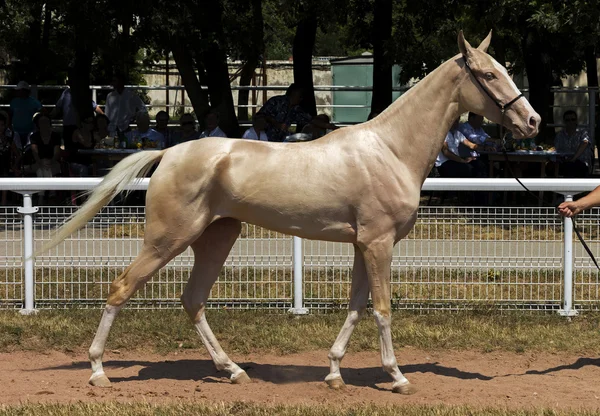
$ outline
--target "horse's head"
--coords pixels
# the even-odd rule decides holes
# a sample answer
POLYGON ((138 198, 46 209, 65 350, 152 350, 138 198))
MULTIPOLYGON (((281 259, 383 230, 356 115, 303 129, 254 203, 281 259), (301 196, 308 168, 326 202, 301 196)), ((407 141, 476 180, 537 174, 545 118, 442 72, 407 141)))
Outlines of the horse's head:
POLYGON ((524 98, 508 74, 504 66, 500 65, 496 60, 486 53, 491 41, 491 31, 477 48, 473 48, 464 38, 461 30, 458 36, 458 46, 465 63, 464 70, 468 73, 467 81, 463 83, 460 93, 460 105, 465 109, 484 116, 495 123, 502 124, 512 132, 515 138, 534 137, 538 132, 541 118, 534 110, 528 101, 524 98))

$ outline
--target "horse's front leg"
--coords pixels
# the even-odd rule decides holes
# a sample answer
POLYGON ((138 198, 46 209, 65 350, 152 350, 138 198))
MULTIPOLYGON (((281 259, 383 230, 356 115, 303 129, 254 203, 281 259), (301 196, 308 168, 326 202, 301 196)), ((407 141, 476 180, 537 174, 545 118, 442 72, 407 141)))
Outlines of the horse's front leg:
POLYGON ((413 394, 416 390, 399 370, 393 348, 391 333, 391 289, 390 285, 391 261, 394 243, 393 238, 383 238, 359 245, 363 253, 373 303, 375 319, 379 329, 382 364, 384 370, 390 374, 393 379, 392 392, 404 394, 413 394))
POLYGON ((348 343, 352 333, 359 321, 367 305, 369 291, 368 282, 363 255, 358 247, 354 245, 355 254, 354 259, 351 291, 349 307, 349 311, 345 322, 335 342, 330 351, 328 356, 330 360, 330 373, 326 376, 325 380, 330 387, 334 389, 339 389, 345 387, 340 371, 340 363, 345 354, 348 343))

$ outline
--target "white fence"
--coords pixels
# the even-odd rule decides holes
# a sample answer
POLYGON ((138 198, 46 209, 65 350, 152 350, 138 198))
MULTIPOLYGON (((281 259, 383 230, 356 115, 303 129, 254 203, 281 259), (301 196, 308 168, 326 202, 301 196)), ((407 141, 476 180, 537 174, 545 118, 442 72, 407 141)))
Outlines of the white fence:
MULTIPOLYGON (((485 308, 558 312, 567 316, 586 310, 600 310, 600 276, 571 231, 572 222, 557 215, 554 207, 460 207, 422 206, 416 224, 410 235, 395 247, 392 266, 392 302, 395 309, 431 310, 436 309, 451 310, 485 308)), ((144 207, 108 206, 82 229, 53 250, 29 262, 23 260, 34 246, 48 240, 52 232, 76 208, 70 207, 32 207, 32 195, 41 190, 65 191, 90 189, 98 184, 100 178, 9 179, 1 178, 0 189, 23 194, 23 207, 0 207, 0 309, 21 309, 26 312, 44 308, 99 307, 104 304, 110 283, 136 256, 143 239, 144 207)), ((290 309, 297 314, 310 310, 330 310, 347 306, 354 249, 348 244, 302 240, 244 224, 241 236, 233 249, 211 294, 210 307, 290 309)), ((189 249, 169 263, 129 302, 129 307, 146 308, 180 307, 179 298, 192 266, 193 257, 189 249)), ((523 191, 514 179, 455 180, 435 178, 426 180, 424 191, 523 191)), ((532 191, 554 191, 569 198, 578 193, 591 190, 600 182, 594 179, 522 179, 532 191)), ((600 228, 597 209, 580 215, 578 223, 593 252, 600 253, 600 228)), ((145 189, 148 183, 146 179, 133 188, 145 189)))

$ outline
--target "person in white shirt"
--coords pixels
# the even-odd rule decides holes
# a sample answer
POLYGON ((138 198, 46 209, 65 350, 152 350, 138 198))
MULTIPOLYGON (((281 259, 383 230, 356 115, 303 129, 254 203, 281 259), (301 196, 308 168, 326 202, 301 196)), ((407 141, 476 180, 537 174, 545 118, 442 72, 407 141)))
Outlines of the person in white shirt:
POLYGON ((253 116, 253 127, 246 130, 242 137, 242 138, 251 140, 268 141, 268 137, 265 131, 266 125, 267 124, 265 114, 258 113, 253 116))
POLYGON ((212 110, 205 116, 205 126, 206 126, 205 130, 201 133, 200 138, 211 137, 222 137, 227 138, 226 133, 221 130, 219 126, 219 115, 216 111, 212 110))
POLYGON ((106 101, 105 112, 110 121, 109 128, 109 133, 114 135, 118 129, 124 132, 129 130, 130 123, 139 111, 147 112, 146 107, 142 100, 133 92, 125 87, 123 76, 117 73, 113 79, 112 84, 115 90, 108 94, 106 101))
POLYGON ((469 141, 459 130, 458 126, 459 118, 453 124, 448 132, 442 147, 442 149, 437 158, 435 164, 441 177, 462 177, 466 178, 473 177, 485 177, 485 167, 476 157, 470 156, 465 158, 459 157, 459 145, 462 144, 473 151, 477 150, 480 146, 469 141))
POLYGON ((128 147, 133 147, 140 143, 144 149, 162 149, 166 148, 165 138, 164 138, 163 134, 150 127, 150 118, 147 112, 140 111, 136 118, 137 129, 126 133, 128 147))

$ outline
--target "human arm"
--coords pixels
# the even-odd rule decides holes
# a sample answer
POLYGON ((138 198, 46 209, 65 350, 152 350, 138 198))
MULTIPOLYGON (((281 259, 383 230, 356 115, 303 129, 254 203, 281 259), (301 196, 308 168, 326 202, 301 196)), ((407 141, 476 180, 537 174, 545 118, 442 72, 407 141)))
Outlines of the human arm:
POLYGON ((572 162, 576 160, 582 155, 589 144, 589 140, 586 134, 582 139, 575 153, 572 157, 567 160, 571 162, 572 162))
POLYGON ((267 123, 272 127, 278 130, 287 131, 290 126, 284 122, 277 121, 276 117, 280 109, 278 109, 278 104, 279 100, 278 97, 273 97, 269 99, 259 111, 258 114, 264 115, 267 123))
POLYGON ((104 115, 104 113, 100 106, 94 101, 92 101, 92 105, 93 109, 96 114, 104 115))
POLYGON ((595 207, 600 206, 600 186, 597 186, 592 192, 576 201, 566 201, 562 203, 558 206, 558 211, 560 215, 568 217, 572 217, 578 214, 584 210, 595 207))
POLYGON ((463 146, 464 145, 471 150, 479 150, 482 146, 472 142, 469 140, 465 138, 462 142, 463 146))
POLYGON ((455 162, 462 163, 466 163, 464 164, 471 162, 474 158, 471 157, 464 159, 459 156, 455 154, 449 149, 448 144, 447 142, 444 142, 442 148, 442 153, 450 160, 457 161, 455 162))

